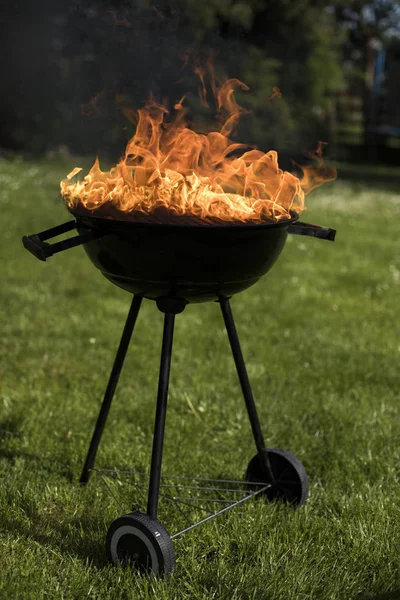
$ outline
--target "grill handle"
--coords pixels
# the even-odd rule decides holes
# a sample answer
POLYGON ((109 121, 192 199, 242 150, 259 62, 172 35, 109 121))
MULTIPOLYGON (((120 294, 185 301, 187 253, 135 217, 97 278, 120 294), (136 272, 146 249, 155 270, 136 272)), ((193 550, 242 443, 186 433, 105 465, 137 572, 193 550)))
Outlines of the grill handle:
POLYGON ((288 233, 299 235, 313 236, 314 237, 331 241, 335 241, 336 233, 335 229, 328 228, 316 225, 298 221, 288 226, 288 233))
POLYGON ((86 232, 75 236, 71 238, 51 244, 45 241, 52 238, 75 229, 77 226, 76 220, 72 220, 37 234, 33 234, 28 236, 23 236, 22 241, 25 248, 39 260, 44 261, 54 254, 82 244, 90 241, 103 235, 90 229, 86 232))

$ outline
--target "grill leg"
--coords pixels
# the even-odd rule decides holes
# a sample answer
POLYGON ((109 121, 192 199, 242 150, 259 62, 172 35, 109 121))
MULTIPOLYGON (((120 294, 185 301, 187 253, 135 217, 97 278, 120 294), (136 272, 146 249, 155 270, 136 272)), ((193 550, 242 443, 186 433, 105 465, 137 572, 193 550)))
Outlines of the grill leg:
POLYGON ((142 296, 134 296, 131 305, 122 335, 108 383, 103 401, 98 417, 88 452, 80 479, 80 484, 86 484, 89 480, 91 468, 93 468, 98 448, 116 388, 123 365, 132 334, 138 315, 142 300, 142 296))
POLYGON ((166 417, 169 381, 174 327, 175 318, 175 314, 167 311, 164 318, 164 325, 159 380, 155 421, 152 454, 150 475, 147 510, 147 514, 152 518, 156 520, 159 495, 161 472, 161 467, 166 417))
POLYGON ((276 482, 273 475, 260 424, 251 387, 241 349, 237 333, 233 316, 228 298, 220 297, 219 301, 221 308, 238 375, 247 410, 250 421, 256 447, 261 460, 269 479, 272 484, 276 482))

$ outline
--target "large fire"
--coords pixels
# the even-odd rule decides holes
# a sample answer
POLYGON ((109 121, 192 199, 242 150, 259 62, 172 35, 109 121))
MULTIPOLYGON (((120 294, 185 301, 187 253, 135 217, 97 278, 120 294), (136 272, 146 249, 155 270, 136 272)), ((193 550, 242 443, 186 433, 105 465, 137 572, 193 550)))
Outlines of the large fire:
POLYGON ((163 222, 188 221, 202 223, 258 223, 276 221, 290 217, 291 210, 298 214, 304 209, 304 196, 321 183, 335 178, 335 170, 322 167, 321 144, 315 155, 319 164, 315 167, 303 167, 302 178, 279 168, 277 152, 272 150, 266 153, 243 144, 233 142, 229 137, 244 110, 236 101, 234 93, 237 88, 248 90, 247 86, 237 79, 229 79, 218 88, 213 86, 218 112, 224 119, 219 131, 200 133, 188 128, 183 98, 175 105, 172 117, 168 120, 169 112, 166 107, 150 99, 138 113, 136 131, 126 148, 125 155, 117 165, 107 172, 101 171, 98 159, 82 181, 70 181, 83 169, 75 168, 61 183, 61 193, 71 210, 86 211, 111 218, 163 222))

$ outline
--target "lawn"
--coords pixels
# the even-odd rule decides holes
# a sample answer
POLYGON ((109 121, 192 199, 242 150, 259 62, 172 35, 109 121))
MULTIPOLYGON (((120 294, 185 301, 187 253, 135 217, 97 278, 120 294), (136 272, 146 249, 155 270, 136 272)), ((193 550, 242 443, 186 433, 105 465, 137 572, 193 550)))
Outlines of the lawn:
MULTIPOLYGON (((304 464, 311 480, 308 504, 297 512, 287 506, 252 500, 176 539, 177 568, 170 580, 155 580, 106 564, 104 543, 107 527, 122 512, 96 473, 84 489, 78 479, 130 301, 130 295, 110 284, 95 270, 80 247, 40 263, 22 248, 21 237, 69 220, 58 194, 58 181, 76 164, 19 161, 0 162, 1 247, 0 335, 0 519, 0 598, 25 599, 57 598, 283 600, 390 600, 400 599, 400 421, 399 417, 400 375, 400 258, 399 243, 400 193, 391 185, 385 188, 384 181, 336 181, 313 193, 304 220, 337 228, 336 243, 291 235, 278 263, 256 286, 233 298, 231 303, 268 446, 290 449, 304 464)), ((255 449, 218 304, 190 305, 176 320, 163 469, 169 474, 240 479, 255 449)), ((152 302, 144 301, 96 462, 101 467, 149 470, 163 316, 152 302)), ((116 492, 127 511, 132 507, 146 509, 139 495, 120 485, 116 492)), ((160 506, 160 520, 174 530, 178 519, 169 503, 160 506)))

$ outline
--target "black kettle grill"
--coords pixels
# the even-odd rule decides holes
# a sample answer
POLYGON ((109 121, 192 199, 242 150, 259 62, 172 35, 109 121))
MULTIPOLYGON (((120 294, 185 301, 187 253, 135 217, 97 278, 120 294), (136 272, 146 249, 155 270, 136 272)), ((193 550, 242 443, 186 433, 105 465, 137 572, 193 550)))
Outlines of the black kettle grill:
POLYGON ((185 223, 171 224, 125 221, 72 212, 74 219, 38 234, 22 237, 25 248, 42 261, 63 250, 82 245, 90 259, 108 280, 133 294, 133 298, 81 476, 80 483, 86 484, 94 467, 96 454, 143 298, 155 300, 158 308, 165 314, 152 453, 146 513, 134 511, 117 518, 109 527, 106 544, 108 558, 115 564, 133 561, 139 569, 158 575, 171 573, 175 566, 175 553, 172 539, 250 498, 261 495, 268 500, 282 499, 297 508, 305 503, 308 493, 308 478, 302 463, 288 450, 266 448, 237 334, 229 300, 234 295, 255 284, 273 265, 282 251, 288 234, 306 235, 334 241, 335 230, 297 221, 299 216, 292 212, 289 219, 263 224, 241 224, 208 225, 185 223), (216 502, 221 502, 220 493, 228 488, 236 492, 233 501, 226 501, 223 508, 171 535, 156 518, 162 480, 161 468, 175 315, 182 312, 188 303, 217 301, 220 305, 249 417, 257 452, 249 462, 243 482, 181 477, 175 487, 187 490, 195 487, 217 493, 216 502), (79 232, 75 237, 49 244, 48 240, 75 229, 79 232))

